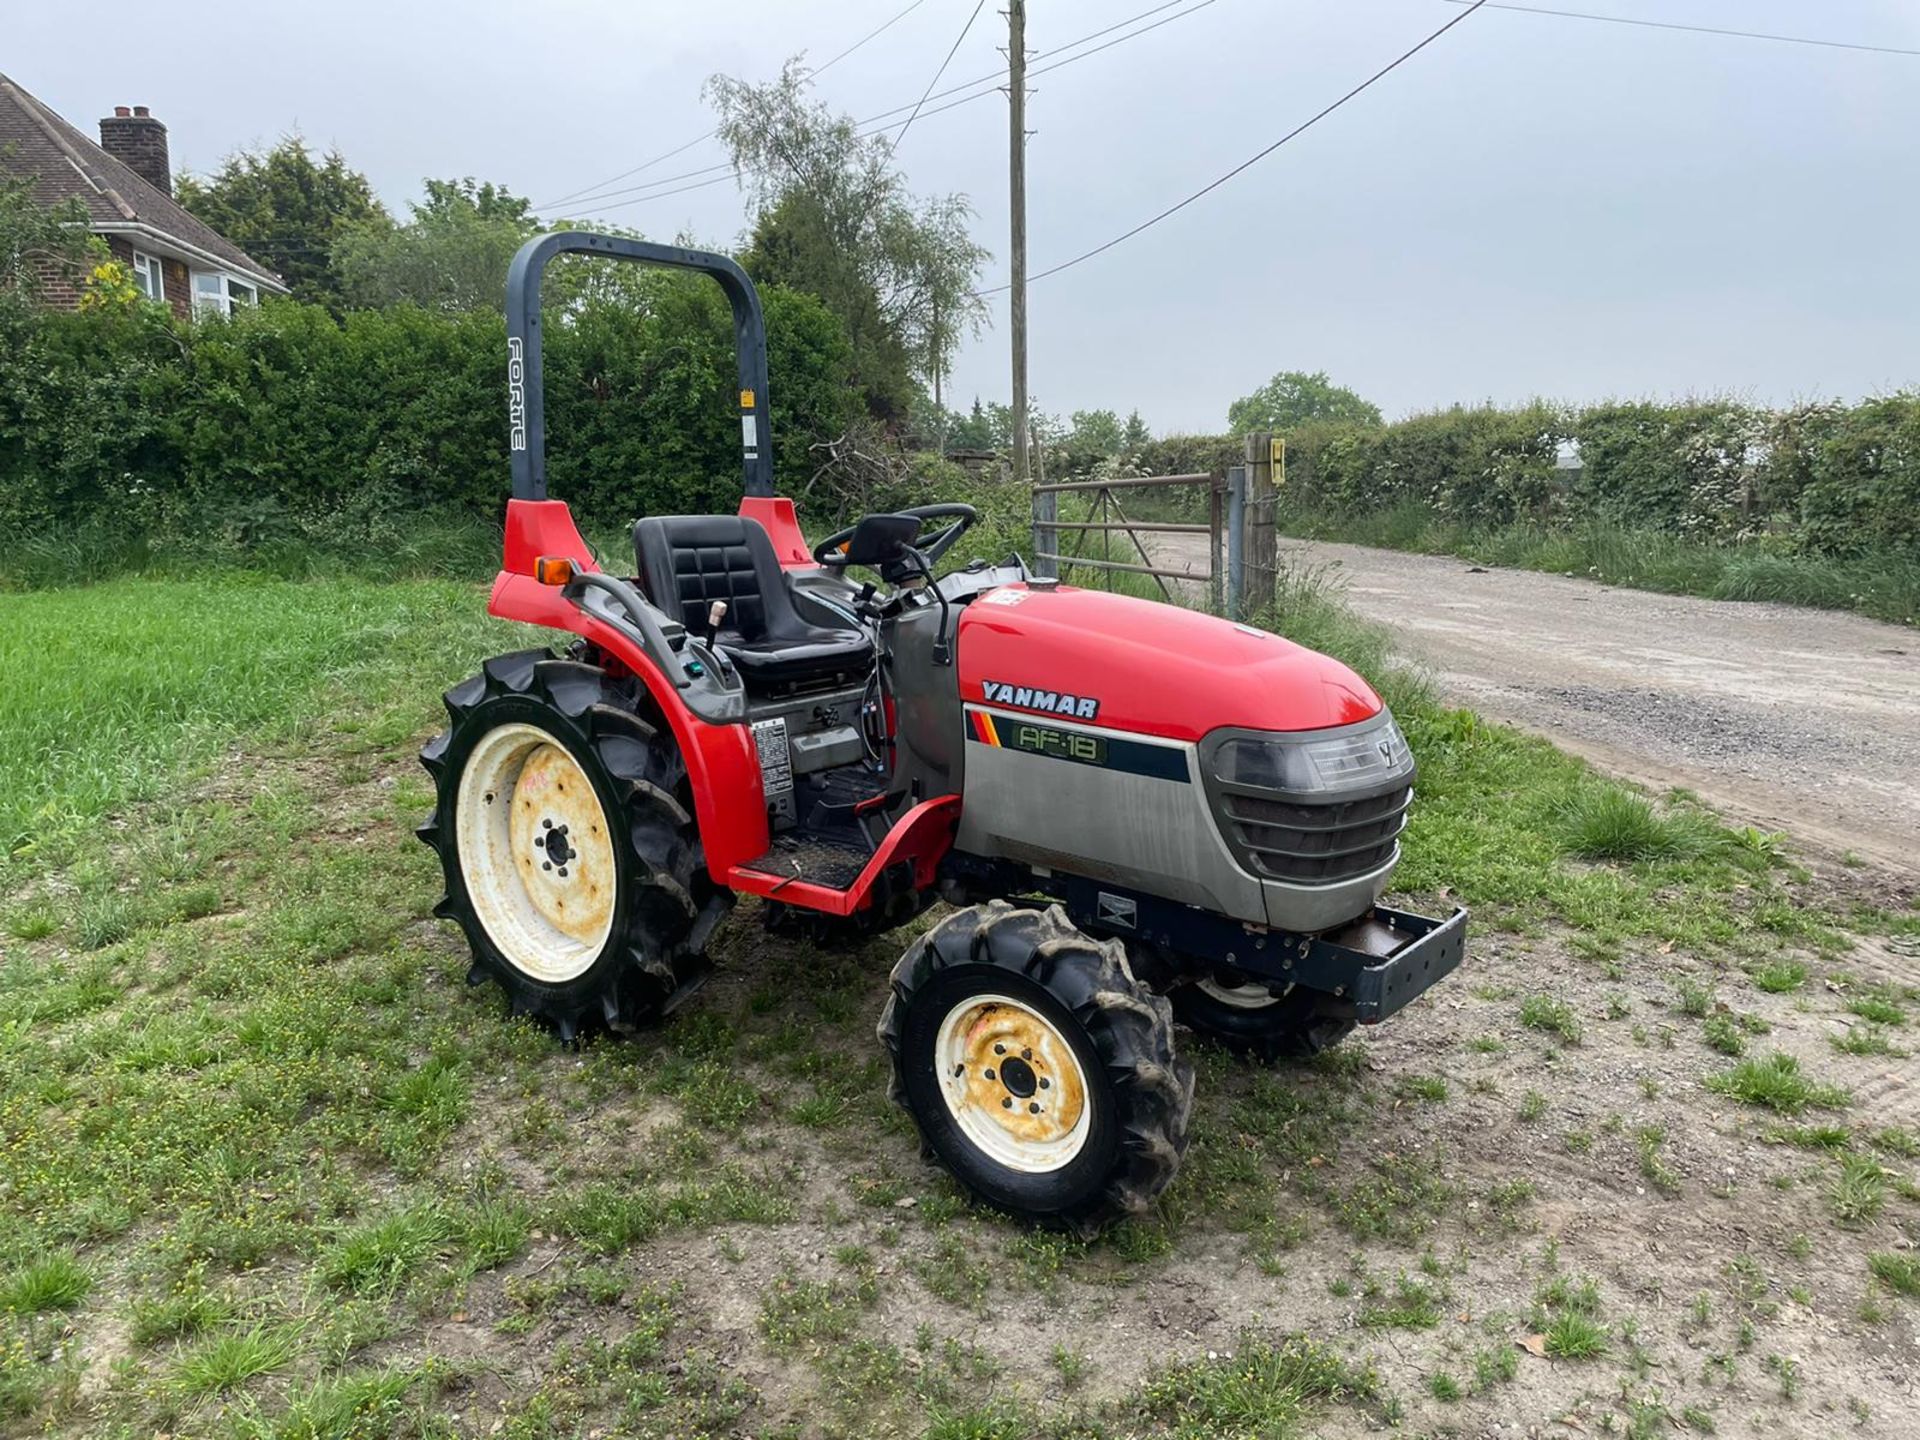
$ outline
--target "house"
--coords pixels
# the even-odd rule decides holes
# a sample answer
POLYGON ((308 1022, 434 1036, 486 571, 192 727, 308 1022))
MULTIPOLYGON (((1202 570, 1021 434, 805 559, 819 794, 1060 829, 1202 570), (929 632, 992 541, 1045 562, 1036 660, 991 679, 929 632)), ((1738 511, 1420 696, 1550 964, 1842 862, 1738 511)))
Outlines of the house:
MULTIPOLYGON (((32 179, 34 201, 50 207, 76 197, 86 207, 90 229, 105 240, 113 256, 128 267, 143 294, 168 304, 180 319, 202 310, 229 314, 235 304, 256 304, 263 293, 284 294, 287 288, 280 278, 174 201, 166 126, 143 106, 120 106, 99 121, 100 141, 95 143, 6 76, 0 73, 0 174, 32 179)), ((49 303, 71 309, 81 293, 72 277, 50 275, 44 294, 49 303)))

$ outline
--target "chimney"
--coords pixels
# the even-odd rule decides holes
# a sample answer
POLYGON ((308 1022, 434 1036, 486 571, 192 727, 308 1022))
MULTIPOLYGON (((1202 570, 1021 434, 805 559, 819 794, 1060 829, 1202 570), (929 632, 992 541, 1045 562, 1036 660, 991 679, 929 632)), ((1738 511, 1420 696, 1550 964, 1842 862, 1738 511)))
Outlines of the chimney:
POLYGON ((151 116, 147 106, 116 106, 113 115, 99 120, 101 147, 162 192, 171 196, 172 190, 166 125, 151 116))

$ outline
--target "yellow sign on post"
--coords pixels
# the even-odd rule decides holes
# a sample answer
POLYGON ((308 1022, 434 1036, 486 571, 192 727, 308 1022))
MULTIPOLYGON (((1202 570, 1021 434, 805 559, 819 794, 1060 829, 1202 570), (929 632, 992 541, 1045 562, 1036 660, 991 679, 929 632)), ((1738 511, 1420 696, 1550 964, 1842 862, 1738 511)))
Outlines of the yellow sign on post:
POLYGON ((1276 490, 1284 488, 1286 483, 1286 443, 1284 438, 1276 436, 1270 439, 1270 454, 1272 485, 1276 490))

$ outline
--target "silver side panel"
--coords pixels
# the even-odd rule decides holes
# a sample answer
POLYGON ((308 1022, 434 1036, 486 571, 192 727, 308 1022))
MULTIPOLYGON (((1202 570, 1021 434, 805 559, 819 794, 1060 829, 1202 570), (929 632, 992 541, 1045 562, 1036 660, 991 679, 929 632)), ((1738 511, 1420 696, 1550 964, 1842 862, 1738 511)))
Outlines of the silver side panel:
MULTIPOLYGON (((1002 857, 1053 872, 1085 876, 1196 906, 1251 924, 1309 933, 1335 927, 1366 911, 1385 888, 1392 867, 1322 888, 1260 881, 1238 865, 1215 824, 1200 776, 1196 746, 1048 718, 1043 722, 1051 728, 1170 748, 1181 753, 1189 777, 1186 783, 1057 759, 1008 747, 967 743, 962 812, 956 848, 973 854, 1002 857)), ((1012 712, 990 711, 1010 723, 1039 718, 1012 712)))

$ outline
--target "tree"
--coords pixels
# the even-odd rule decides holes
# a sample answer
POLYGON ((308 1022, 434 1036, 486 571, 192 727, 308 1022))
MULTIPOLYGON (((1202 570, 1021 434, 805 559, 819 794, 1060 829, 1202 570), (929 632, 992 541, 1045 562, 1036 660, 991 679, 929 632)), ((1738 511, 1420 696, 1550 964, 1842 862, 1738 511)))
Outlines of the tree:
POLYGON ((51 208, 38 204, 32 193, 32 179, 0 177, 0 303, 27 304, 37 300, 47 279, 64 278, 77 283, 87 270, 108 258, 104 244, 87 230, 87 211, 77 198, 51 208))
POLYGON ((541 227, 528 202, 497 185, 467 179, 424 181, 424 200, 410 203, 411 219, 404 225, 367 224, 344 231, 333 247, 333 262, 348 302, 362 307, 408 302, 445 313, 503 308, 505 275, 515 250, 541 227))
POLYGON ((854 121, 808 99, 808 72, 794 59, 776 81, 758 86, 719 75, 709 80, 706 93, 721 117, 718 131, 751 198, 755 218, 743 263, 756 280, 812 292, 843 320, 852 343, 854 375, 872 413, 888 420, 905 414, 917 381, 937 382, 962 336, 977 332, 985 317, 985 305, 974 293, 987 252, 967 232, 972 209, 963 195, 917 200, 908 193, 887 139, 858 135, 854 121))
POLYGON ((303 140, 296 133, 265 152, 238 151, 228 157, 212 177, 203 181, 187 173, 177 177, 176 196, 183 206, 284 278, 295 298, 340 309, 345 295, 331 259, 334 242, 346 229, 391 227, 391 221, 364 174, 350 169, 338 151, 330 151, 317 163, 303 140))
POLYGON ((1228 409, 1228 424, 1236 435, 1258 430, 1285 430, 1316 421, 1372 427, 1382 424, 1380 409, 1350 390, 1332 383, 1327 373, 1281 372, 1252 394, 1233 402, 1228 409))

